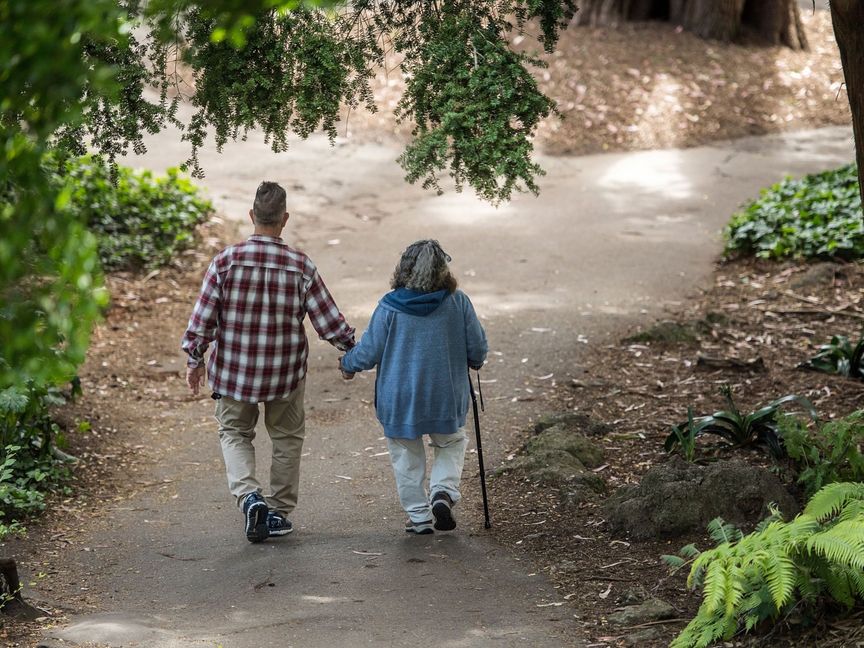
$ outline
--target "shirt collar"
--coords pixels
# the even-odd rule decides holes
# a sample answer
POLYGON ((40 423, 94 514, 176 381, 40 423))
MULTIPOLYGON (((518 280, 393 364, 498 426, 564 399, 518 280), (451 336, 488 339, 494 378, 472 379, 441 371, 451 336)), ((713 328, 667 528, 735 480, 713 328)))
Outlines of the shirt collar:
POLYGON ((254 240, 275 242, 282 243, 284 242, 281 237, 277 237, 257 234, 252 234, 247 240, 254 240))

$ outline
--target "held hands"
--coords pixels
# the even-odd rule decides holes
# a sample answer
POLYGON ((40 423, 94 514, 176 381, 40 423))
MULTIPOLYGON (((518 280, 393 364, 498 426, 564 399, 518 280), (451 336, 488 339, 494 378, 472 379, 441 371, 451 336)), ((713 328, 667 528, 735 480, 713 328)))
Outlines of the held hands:
POLYGON ((197 367, 193 368, 187 367, 186 376, 186 382, 193 394, 197 396, 200 388, 204 385, 204 376, 205 368, 203 364, 201 364, 197 367))
POLYGON ((356 374, 343 370, 341 361, 343 356, 338 359, 339 369, 344 380, 352 380, 356 374))

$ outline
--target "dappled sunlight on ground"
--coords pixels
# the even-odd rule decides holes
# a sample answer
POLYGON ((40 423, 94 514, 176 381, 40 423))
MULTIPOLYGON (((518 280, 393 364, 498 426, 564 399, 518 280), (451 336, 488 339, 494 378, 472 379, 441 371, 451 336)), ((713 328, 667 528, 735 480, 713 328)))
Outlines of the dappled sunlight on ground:
POLYGON ((622 207, 632 203, 634 192, 663 194, 667 199, 680 200, 690 198, 693 194, 693 185, 682 166, 681 152, 674 150, 648 152, 622 157, 608 168, 600 178, 598 184, 600 188, 608 191, 613 201, 619 202, 622 207))

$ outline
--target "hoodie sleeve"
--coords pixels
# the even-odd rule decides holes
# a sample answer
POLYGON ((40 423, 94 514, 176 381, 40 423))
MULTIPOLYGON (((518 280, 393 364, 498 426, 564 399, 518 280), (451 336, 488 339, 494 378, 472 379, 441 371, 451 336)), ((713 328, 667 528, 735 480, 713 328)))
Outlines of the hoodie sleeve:
POLYGON ((469 298, 463 293, 464 300, 463 305, 463 309, 465 325, 468 365, 473 369, 477 369, 481 368, 486 359, 488 351, 488 345, 486 335, 472 304, 469 298))
POLYGON ((382 358, 393 313, 378 306, 373 313, 368 326, 359 343, 350 350, 342 357, 341 366, 344 371, 354 373, 371 369, 379 364, 382 358))

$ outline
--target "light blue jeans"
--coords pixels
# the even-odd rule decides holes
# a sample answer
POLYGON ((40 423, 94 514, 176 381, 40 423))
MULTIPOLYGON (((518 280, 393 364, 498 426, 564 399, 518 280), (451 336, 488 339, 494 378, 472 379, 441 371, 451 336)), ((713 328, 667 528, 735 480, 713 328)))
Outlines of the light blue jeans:
POLYGON ((433 456, 428 495, 425 487, 426 465, 426 457, 423 439, 402 439, 388 438, 387 442, 399 497, 402 506, 412 522, 424 522, 432 519, 430 497, 441 491, 447 492, 454 504, 461 498, 459 489, 467 444, 466 434, 464 428, 453 434, 429 434, 429 444, 433 449, 433 456))

